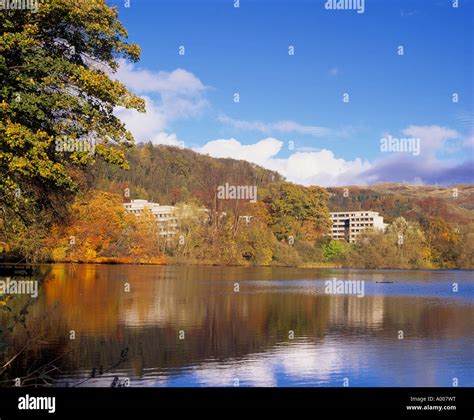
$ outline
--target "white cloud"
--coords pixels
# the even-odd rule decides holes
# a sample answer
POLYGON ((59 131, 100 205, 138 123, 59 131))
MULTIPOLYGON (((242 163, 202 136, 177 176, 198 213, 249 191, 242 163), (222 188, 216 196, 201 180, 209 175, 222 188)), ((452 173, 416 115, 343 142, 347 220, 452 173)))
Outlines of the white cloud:
POLYGON ((174 144, 174 139, 164 132, 172 121, 189 118, 200 114, 208 105, 204 95, 207 88, 195 75, 182 69, 177 69, 171 72, 154 72, 144 69, 135 68, 133 64, 122 62, 114 77, 124 84, 132 91, 137 94, 141 93, 146 105, 146 113, 140 113, 136 110, 117 107, 115 113, 125 124, 126 128, 131 131, 137 142, 153 141, 155 143, 174 144), (157 100, 151 95, 158 95, 157 100))
POLYGON ((131 131, 137 141, 148 142, 157 133, 163 131, 167 125, 167 121, 166 117, 159 106, 156 105, 152 99, 146 96, 141 97, 145 100, 146 109, 146 113, 141 113, 135 110, 122 107, 117 107, 114 114, 123 122, 125 123, 127 129, 131 131))
POLYGON ((320 126, 315 126, 303 125, 291 120, 286 120, 269 123, 258 121, 250 121, 235 119, 225 115, 220 115, 218 118, 220 122, 231 126, 236 129, 243 130, 256 131, 268 134, 274 132, 303 134, 318 137, 335 135, 339 134, 334 130, 320 126))
POLYGON ((154 144, 160 144, 172 146, 180 146, 184 145, 184 142, 180 141, 177 137, 175 133, 171 133, 171 134, 164 132, 160 132, 156 134, 151 138, 151 142, 154 144))
MULTIPOLYGON (((321 150, 299 147, 286 158, 277 157, 283 146, 283 142, 273 137, 267 137, 253 144, 246 145, 234 138, 213 140, 198 148, 198 152, 217 157, 226 157, 246 160, 278 172, 291 181, 307 185, 315 184, 325 186, 356 184, 362 185, 381 181, 444 182, 452 179, 463 180, 469 176, 469 164, 447 166, 437 159, 436 154, 441 151, 446 152, 472 147, 472 137, 463 138, 456 130, 440 126, 420 126, 412 125, 401 131, 404 136, 420 138, 423 160, 401 154, 392 154, 372 162, 358 158, 351 160, 337 158, 331 150, 325 149, 321 150)), ((195 75, 181 68, 170 72, 161 71, 157 72, 138 68, 131 64, 122 62, 115 76, 131 90, 142 96, 146 104, 146 114, 120 107, 115 110, 116 115, 122 120, 138 142, 149 142, 178 146, 183 144, 174 133, 169 133, 169 126, 172 121, 198 116, 208 105, 205 95, 207 88, 195 75)), ((350 137, 354 132, 352 126, 336 130, 321 126, 305 125, 289 120, 270 122, 238 120, 221 114, 218 121, 240 130, 251 130, 269 135, 276 132, 285 134, 289 133, 327 138, 334 137, 350 137)), ((332 69, 335 76, 339 69, 332 69)))
POLYGON ((332 151, 325 149, 315 152, 297 152, 292 154, 287 158, 276 158, 282 148, 283 142, 274 138, 270 137, 253 144, 245 145, 233 138, 214 140, 195 150, 201 153, 220 158, 229 158, 246 160, 278 172, 291 181, 307 185, 315 184, 320 185, 343 185, 352 181, 361 173, 369 169, 370 164, 359 159, 348 161, 336 158, 332 151))
POLYGON ((351 161, 340 158, 336 158, 331 150, 323 149, 317 152, 298 152, 291 155, 286 159, 275 159, 268 167, 281 173, 290 180, 305 185, 317 185, 326 186, 345 185, 354 183, 356 180, 359 185, 365 183, 364 179, 359 179, 359 175, 372 167, 368 161, 363 161, 358 158, 351 161))
POLYGON ((166 93, 170 94, 192 96, 202 94, 206 90, 206 86, 193 74, 183 69, 177 69, 171 72, 160 71, 158 72, 153 72, 149 70, 136 68, 134 64, 123 61, 121 61, 120 66, 115 76, 119 80, 136 93, 146 93, 155 92, 162 95, 166 93))
POLYGON ((428 155, 432 155, 441 149, 445 149, 448 141, 460 138, 461 136, 457 131, 449 128, 435 125, 429 126, 418 126, 412 125, 401 131, 404 135, 415 138, 419 138, 421 142, 421 153, 428 155))
POLYGON ((296 150, 287 157, 283 158, 278 156, 283 147, 283 142, 270 136, 253 144, 243 144, 235 138, 213 140, 194 150, 214 157, 240 159, 255 163, 268 169, 276 171, 283 175, 287 180, 305 185, 337 186, 344 185, 366 185, 378 182, 409 182, 419 184, 445 183, 444 184, 469 181, 469 162, 454 164, 439 160, 436 156, 436 152, 449 150, 453 140, 464 140, 464 147, 468 147, 472 142, 472 137, 463 139, 457 131, 442 126, 418 126, 412 125, 401 131, 404 136, 421 138, 421 156, 415 156, 405 153, 390 153, 372 162, 359 158, 348 160, 336 157, 332 151, 327 149, 315 150, 296 150))
MULTIPOLYGON (((471 136, 466 137, 463 144, 464 146, 469 148, 474 149, 474 135, 469 135, 471 136)), ((472 154, 472 151, 471 152, 472 154)))
POLYGON ((454 161, 442 160, 437 157, 438 152, 452 153, 469 147, 469 137, 464 137, 457 131, 446 127, 434 125, 430 126, 420 126, 412 125, 401 131, 404 136, 420 139, 420 156, 414 156, 410 153, 391 153, 384 157, 373 162, 370 168, 360 176, 369 183, 384 182, 405 182, 413 184, 451 184, 472 182, 472 170, 469 155, 472 162, 472 152, 465 156, 469 159, 461 163, 454 161))
POLYGON ((282 149, 283 142, 274 138, 269 137, 251 145, 244 145, 234 138, 228 139, 221 139, 210 141, 203 146, 197 149, 198 152, 219 158, 232 158, 240 160, 246 160, 257 164, 264 165, 282 149))

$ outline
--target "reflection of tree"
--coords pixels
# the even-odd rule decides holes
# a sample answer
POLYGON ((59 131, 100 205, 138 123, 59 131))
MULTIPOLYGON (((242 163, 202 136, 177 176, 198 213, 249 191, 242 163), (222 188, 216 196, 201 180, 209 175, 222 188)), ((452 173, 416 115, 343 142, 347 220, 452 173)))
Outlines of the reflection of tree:
POLYGON ((405 332, 405 337, 419 337, 426 336, 430 338, 441 338, 454 339, 466 336, 466 332, 472 332, 472 327, 474 320, 474 312, 472 305, 454 306, 448 304, 444 305, 439 305, 439 299, 433 299, 428 304, 426 298, 414 297, 409 299, 409 304, 405 303, 407 298, 399 297, 395 297, 390 299, 386 299, 386 315, 384 318, 384 329, 389 331, 397 329, 400 326, 405 332))
MULTIPOLYGON (((45 332, 38 332, 37 325, 27 324, 29 312, 34 305, 36 299, 31 296, 18 294, 20 295, 1 295, 0 334, 0 384, 5 386, 13 383, 13 377, 22 387, 35 386, 49 386, 53 380, 51 376, 60 370, 54 365, 63 355, 58 356, 51 360, 47 354, 36 355, 38 347, 44 344, 45 332)), ((14 281, 24 281, 37 282, 39 292, 44 285, 44 281, 48 274, 49 270, 45 272, 37 268, 32 270, 30 277, 8 278, 14 281)), ((35 319, 36 323, 44 321, 45 313, 42 318, 35 319)))
POLYGON ((224 360, 245 357, 249 354, 265 351, 274 346, 289 341, 288 332, 294 331, 296 340, 324 341, 327 334, 341 329, 345 335, 378 338, 394 337, 399 329, 404 330, 406 337, 415 336, 456 338, 465 336, 473 317, 473 309, 469 306, 431 305, 425 298, 368 296, 363 298, 292 292, 279 293, 264 281, 275 278, 276 273, 283 279, 302 278, 302 272, 270 269, 215 268, 106 266, 80 265, 74 270, 66 266, 55 266, 39 300, 31 309, 27 321, 27 325, 36 325, 36 332, 48 334, 47 344, 38 346, 25 357, 32 359, 43 354, 53 355, 66 352, 61 368, 64 373, 80 371, 88 375, 95 368, 112 366, 123 349, 129 348, 128 357, 124 367, 141 376, 146 369, 166 370, 199 363, 205 360, 224 360), (240 293, 233 293, 233 283, 240 280, 240 293), (261 280, 257 286, 247 287, 246 281, 261 280), (130 282, 131 293, 124 292, 124 282, 130 282), (76 340, 69 340, 69 330, 76 331, 76 340), (179 340, 179 330, 185 331, 185 340, 179 340))

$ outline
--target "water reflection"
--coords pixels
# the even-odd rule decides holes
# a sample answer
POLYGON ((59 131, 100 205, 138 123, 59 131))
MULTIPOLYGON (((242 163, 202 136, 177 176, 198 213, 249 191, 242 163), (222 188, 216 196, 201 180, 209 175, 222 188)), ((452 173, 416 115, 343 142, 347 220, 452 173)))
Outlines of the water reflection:
MULTIPOLYGON (((451 386, 453 377, 458 378, 460 386, 474 385, 473 338, 474 309, 472 272, 422 272, 288 269, 284 268, 254 268, 54 265, 36 303, 29 309, 27 328, 46 335, 45 343, 31 350, 25 358, 53 358, 61 354, 61 373, 56 380, 56 386, 73 385, 89 377, 94 367, 100 373, 114 365, 123 349, 128 349, 127 359, 117 367, 84 383, 88 386, 109 386, 115 376, 130 378, 132 386, 339 386, 346 377, 352 386, 451 386), (365 297, 324 295, 324 279, 340 278, 367 281, 365 297), (460 292, 452 293, 452 282, 460 283, 460 292), (403 340, 398 339, 400 330, 405 335, 403 340), (393 281, 393 284, 380 284, 379 281, 393 281), (70 339, 71 331, 75 332, 75 340, 70 339), (234 291, 237 282, 240 290, 234 291)), ((25 329, 14 331, 20 341, 25 329)))

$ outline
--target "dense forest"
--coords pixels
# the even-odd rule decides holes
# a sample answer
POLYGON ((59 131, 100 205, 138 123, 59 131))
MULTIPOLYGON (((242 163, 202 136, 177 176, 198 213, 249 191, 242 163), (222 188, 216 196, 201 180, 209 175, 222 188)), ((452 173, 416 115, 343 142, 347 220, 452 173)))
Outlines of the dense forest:
POLYGON ((459 185, 451 187, 425 186, 418 186, 394 183, 385 183, 367 187, 351 186, 327 189, 330 194, 330 211, 345 211, 352 210, 356 211, 367 210, 378 211, 389 223, 398 217, 404 217, 408 220, 419 221, 423 217, 440 217, 454 224, 460 225, 474 222, 474 185, 459 185))
POLYGON ((255 185, 259 189, 268 187, 271 183, 283 181, 283 177, 276 172, 270 171, 249 162, 230 159, 217 159, 197 153, 189 149, 160 145, 154 146, 150 143, 145 145, 139 145, 127 152, 126 157, 130 168, 126 170, 104 162, 100 162, 89 171, 89 187, 123 194, 127 187, 134 198, 144 198, 150 201, 170 205, 186 201, 196 201, 210 209, 215 206, 215 192, 218 186, 227 182, 232 185, 255 185))
POLYGON ((324 189, 316 186, 306 187, 286 182, 279 174, 245 161, 212 158, 187 149, 158 145, 147 144, 134 146, 125 155, 130 169, 123 169, 102 161, 88 168, 81 182, 81 191, 67 208, 63 217, 47 222, 41 220, 15 237, 15 243, 9 243, 10 250, 36 261, 100 262, 249 265, 326 266, 376 268, 473 268, 474 228, 472 217, 473 190, 469 185, 453 188, 421 187, 385 184, 368 187, 348 187, 324 189), (389 224, 385 232, 365 231, 355 245, 331 240, 328 234, 330 226, 329 211, 344 211, 349 210, 377 210, 389 224), (136 198, 142 198, 165 205, 175 205, 181 214, 178 234, 165 240, 159 236, 157 226, 151 213, 144 212, 139 218, 126 212, 121 203, 136 198), (257 199, 255 203, 247 199, 217 199, 217 188, 224 184, 257 186, 257 199), (208 209, 208 218, 199 217, 203 208, 208 209), (401 233, 405 237, 402 245, 398 239, 401 233), (239 216, 252 216, 250 221, 239 216))
MULTIPOLYGON (((350 186, 337 188, 329 188, 330 197, 329 204, 330 211, 365 210, 377 211, 383 216, 386 222, 393 224, 398 218, 402 218, 413 226, 417 226, 423 236, 423 243, 429 256, 428 260, 433 268, 463 268, 472 269, 474 265, 474 185, 458 185, 450 187, 430 186, 417 186, 394 183, 386 183, 367 187, 350 186)), ((375 251, 374 262, 381 258, 380 252, 375 251)))

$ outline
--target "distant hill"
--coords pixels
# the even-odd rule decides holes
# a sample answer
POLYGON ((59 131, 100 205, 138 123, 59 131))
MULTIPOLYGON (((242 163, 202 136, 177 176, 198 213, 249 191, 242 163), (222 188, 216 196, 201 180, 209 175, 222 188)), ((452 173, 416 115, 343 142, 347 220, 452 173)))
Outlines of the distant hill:
POLYGON ((452 223, 461 224, 474 222, 474 185, 458 185, 451 187, 427 186, 418 186, 396 183, 383 183, 365 187, 351 186, 327 189, 331 194, 329 204, 330 211, 365 210, 372 210, 380 212, 389 223, 396 217, 402 216, 409 220, 417 220, 421 215, 441 217, 452 223))
MULTIPOLYGON (((264 189, 274 182, 284 181, 284 177, 278 173, 242 160, 215 158, 197 153, 192 150, 169 146, 148 144, 138 146, 127 152, 127 158, 130 165, 130 170, 123 170, 104 163, 99 163, 89 174, 90 185, 96 188, 123 194, 124 188, 129 188, 132 199, 138 197, 165 204, 174 204, 181 201, 195 200, 208 208, 212 208, 217 187, 227 182, 232 185, 255 185, 259 188, 264 189)), ((402 216, 409 220, 418 220, 422 217, 440 217, 454 224, 474 223, 474 185, 457 185, 453 187, 419 186, 396 183, 382 183, 371 186, 351 186, 326 189, 330 193, 329 206, 330 211, 364 210, 372 210, 380 212, 389 223, 396 218, 402 216)))
POLYGON ((160 145, 154 146, 150 144, 137 146, 126 153, 130 168, 129 170, 123 170, 106 163, 98 163, 89 174, 89 182, 92 187, 122 194, 125 188, 129 188, 132 198, 143 198, 164 204, 172 205, 181 201, 188 201, 194 199, 211 209, 217 187, 226 183, 233 185, 255 185, 259 188, 266 188, 270 183, 285 180, 280 174, 243 160, 225 159, 220 159, 197 153, 189 149, 160 145))
MULTIPOLYGON (((80 261, 90 261, 90 255, 109 258, 137 258, 136 249, 148 249, 146 257, 160 258, 164 255, 180 263, 193 263, 245 265, 269 265, 332 264, 343 267, 382 268, 413 268, 474 269, 474 185, 458 185, 453 187, 419 186, 391 183, 368 186, 351 186, 335 188, 306 187, 286 182, 280 174, 242 160, 211 158, 188 149, 159 145, 138 145, 126 154, 131 169, 125 170, 100 162, 86 173, 84 193, 74 203, 73 222, 69 225, 61 223, 66 230, 57 237, 47 237, 45 243, 54 245, 47 252, 55 258, 74 258, 80 261), (110 192, 119 194, 126 198, 142 198, 165 205, 173 205, 180 202, 195 203, 218 212, 225 212, 229 217, 210 217, 211 224, 183 224, 183 237, 187 238, 185 247, 180 241, 159 244, 148 241, 155 236, 148 234, 156 228, 155 222, 150 229, 142 222, 133 229, 123 228, 120 221, 113 225, 109 221, 120 220, 124 212, 120 198, 110 192), (327 234, 330 223, 328 211, 346 211, 369 210, 378 211, 388 224, 403 216, 409 223, 399 220, 384 232, 368 232, 368 239, 354 245, 331 240, 327 234), (258 187, 258 201, 255 205, 243 200, 219 200, 217 196, 218 187, 227 184, 238 186, 258 187), (82 232, 84 248, 68 246, 72 233, 82 232), (245 223, 240 223, 242 215, 255 216, 245 223), (404 235, 403 249, 398 242, 400 234, 404 235), (113 247, 103 248, 103 243, 110 243, 113 247)), ((26 242, 34 250, 45 249, 33 242, 26 242)))

